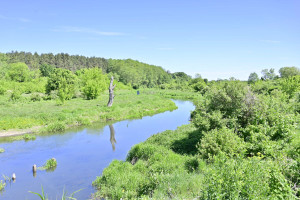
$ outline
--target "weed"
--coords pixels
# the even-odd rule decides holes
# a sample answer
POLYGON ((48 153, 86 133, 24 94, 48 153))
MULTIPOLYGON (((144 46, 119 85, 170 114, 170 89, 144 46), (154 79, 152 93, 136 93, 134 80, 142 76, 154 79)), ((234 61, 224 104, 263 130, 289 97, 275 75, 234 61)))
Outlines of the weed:
MULTIPOLYGON (((83 189, 80 189, 74 192, 68 196, 67 197, 67 192, 66 194, 65 190, 63 190, 63 194, 62 195, 61 200, 65 200, 69 199, 72 200, 76 200, 78 199, 74 198, 74 194, 82 190, 83 189)), ((42 191, 42 193, 40 194, 35 192, 29 191, 31 193, 35 194, 39 196, 41 200, 48 200, 48 198, 46 194, 45 194, 42 186, 41 185, 42 191)))
POLYGON ((0 191, 1 191, 5 188, 6 184, 6 183, 1 180, 0 183, 0 191))
POLYGON ((1 148, 0 149, 0 153, 4 153, 5 151, 5 149, 1 148))
POLYGON ((23 139, 26 141, 31 140, 35 140, 36 138, 36 136, 32 134, 25 134, 24 136, 23 134, 23 139))

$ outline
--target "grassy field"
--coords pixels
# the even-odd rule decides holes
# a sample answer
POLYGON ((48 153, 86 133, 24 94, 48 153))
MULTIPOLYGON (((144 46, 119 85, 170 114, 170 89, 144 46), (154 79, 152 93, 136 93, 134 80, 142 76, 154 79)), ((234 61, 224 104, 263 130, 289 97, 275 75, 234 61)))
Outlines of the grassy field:
POLYGON ((50 132, 64 130, 67 126, 82 125, 87 125, 93 122, 99 121, 118 120, 143 117, 143 116, 156 114, 164 111, 176 109, 175 103, 158 92, 142 91, 140 95, 137 95, 135 90, 124 90, 122 91, 117 91, 113 106, 109 108, 106 106, 108 99, 108 94, 106 93, 102 95, 97 99, 93 100, 86 100, 81 98, 77 98, 67 101, 62 105, 57 101, 54 100, 40 101, 33 102, 25 97, 15 102, 13 101, 8 101, 8 95, 0 96, 0 108, 1 112, 0 117, 0 130, 21 129, 37 126, 42 126, 44 131, 50 132))

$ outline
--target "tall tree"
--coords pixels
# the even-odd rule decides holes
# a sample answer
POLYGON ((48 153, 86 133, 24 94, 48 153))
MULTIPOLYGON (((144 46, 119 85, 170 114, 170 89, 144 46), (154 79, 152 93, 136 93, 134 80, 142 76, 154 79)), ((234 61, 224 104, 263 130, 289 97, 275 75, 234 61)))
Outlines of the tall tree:
POLYGON ((293 76, 300 75, 300 69, 296 67, 284 67, 280 68, 279 72, 281 77, 284 78, 290 77, 293 76))
POLYGON ((253 83, 259 80, 259 78, 257 74, 257 73, 254 72, 250 74, 248 79, 248 83, 253 83))

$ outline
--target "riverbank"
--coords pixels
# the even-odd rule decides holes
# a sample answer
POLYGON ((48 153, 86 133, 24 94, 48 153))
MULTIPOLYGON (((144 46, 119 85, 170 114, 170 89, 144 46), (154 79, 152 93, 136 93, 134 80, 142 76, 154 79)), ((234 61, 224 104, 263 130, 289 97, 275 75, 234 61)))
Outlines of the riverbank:
MULTIPOLYGON (((212 160, 205 160, 199 156, 200 147, 199 142, 203 136, 200 131, 191 124, 182 126, 174 131, 166 131, 152 136, 144 142, 138 144, 132 147, 127 156, 126 161, 115 160, 111 162, 109 166, 103 170, 101 175, 92 184, 99 190, 93 195, 95 199, 175 199, 229 199, 229 197, 236 197, 232 199, 239 199, 243 196, 247 199, 267 199, 275 197, 279 195, 285 195, 289 188, 278 193, 274 192, 274 188, 281 182, 287 186, 284 177, 280 175, 278 170, 280 165, 287 167, 284 160, 278 160, 268 159, 260 155, 247 158, 239 157, 227 157, 226 155, 220 154, 212 160)), ((292 142, 293 146, 288 149, 297 148, 299 141, 299 137, 292 142)), ((290 163, 289 167, 294 164, 290 163)))
MULTIPOLYGON (((103 122, 111 120, 120 120, 137 118, 162 112, 169 110, 173 110, 177 108, 175 104, 170 99, 166 99, 174 92, 163 93, 153 90, 141 90, 140 96, 133 90, 117 91, 113 106, 109 108, 106 106, 107 102, 107 94, 101 95, 98 99, 92 100, 86 100, 81 98, 77 98, 67 101, 63 105, 59 104, 55 100, 31 102, 24 98, 20 101, 15 102, 7 101, 8 96, 0 96, 0 108, 2 112, 0 116, 0 136, 10 136, 28 133, 51 132, 56 132, 63 131, 68 128, 73 126, 88 125, 94 122, 103 122)), ((15 139, 22 138, 20 137, 16 137, 15 139)))

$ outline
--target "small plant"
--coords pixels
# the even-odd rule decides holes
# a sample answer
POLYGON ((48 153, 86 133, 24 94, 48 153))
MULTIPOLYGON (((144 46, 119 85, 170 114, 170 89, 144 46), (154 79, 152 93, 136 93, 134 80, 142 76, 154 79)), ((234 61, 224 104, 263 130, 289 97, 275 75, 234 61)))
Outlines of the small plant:
POLYGON ((6 151, 2 148, 0 148, 0 153, 2 153, 6 151))
POLYGON ((23 134, 23 139, 26 141, 31 140, 35 140, 36 138, 36 136, 31 134, 25 134, 24 136, 23 134))
POLYGON ((4 179, 5 182, 11 182, 12 178, 4 175, 2 175, 4 179))
MULTIPOLYGON (((77 200, 77 199, 73 197, 75 193, 76 193, 82 190, 83 189, 80 189, 74 192, 69 196, 68 197, 66 193, 63 189, 63 193, 61 199, 62 200, 66 200, 68 199, 73 200, 77 200)), ((46 196, 44 192, 42 185, 41 188, 42 186, 42 194, 36 193, 37 192, 28 191, 31 193, 35 194, 39 196, 41 200, 48 200, 47 194, 46 196)))
POLYGON ((0 191, 1 191, 5 188, 6 184, 6 183, 1 180, 0 183, 0 191))
POLYGON ((57 162, 55 158, 50 158, 52 159, 47 160, 45 164, 41 167, 40 167, 37 169, 44 170, 48 170, 55 169, 57 165, 57 162))
POLYGON ((44 191, 42 186, 41 185, 42 190, 42 194, 36 193, 37 192, 28 191, 31 193, 35 194, 39 196, 41 200, 48 200, 48 199, 47 195, 46 197, 44 191))

